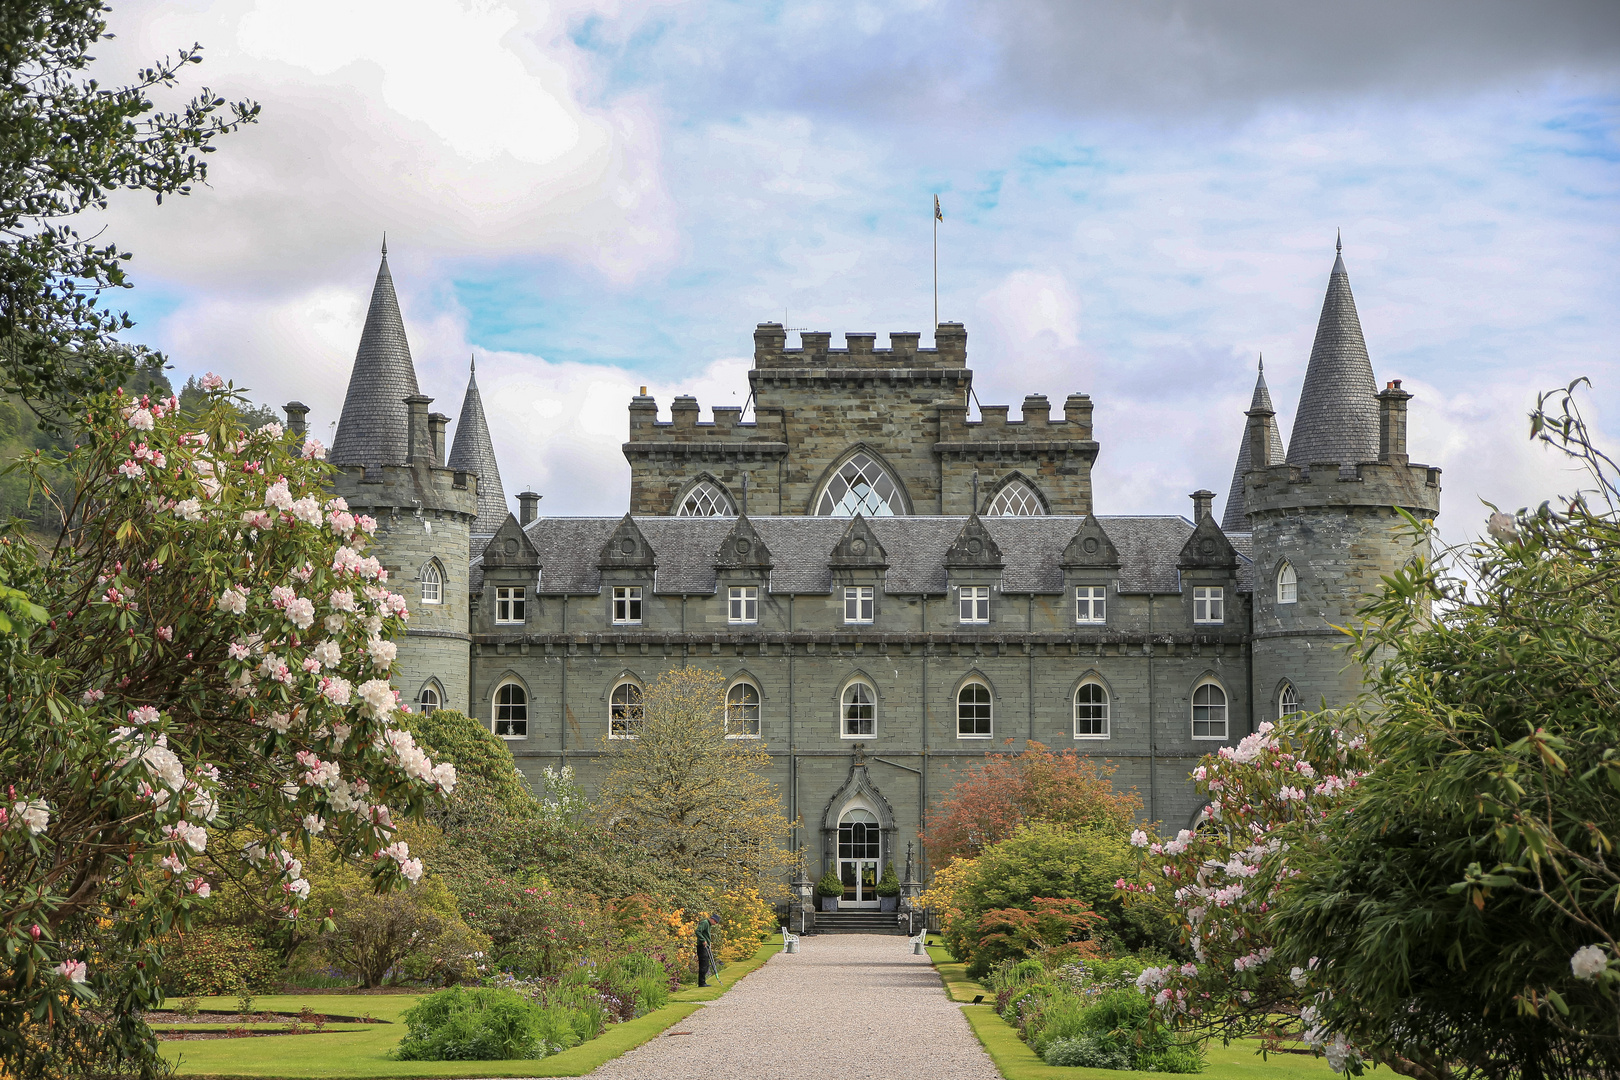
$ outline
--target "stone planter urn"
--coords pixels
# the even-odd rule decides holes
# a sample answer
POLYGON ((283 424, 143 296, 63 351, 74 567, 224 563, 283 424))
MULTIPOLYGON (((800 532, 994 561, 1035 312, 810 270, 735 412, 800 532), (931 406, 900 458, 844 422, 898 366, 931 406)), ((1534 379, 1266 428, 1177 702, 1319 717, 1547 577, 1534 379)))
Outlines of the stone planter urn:
POLYGON ((897 911, 900 897, 896 896, 879 896, 880 911, 885 912, 893 912, 897 911))
POLYGON ((839 897, 822 896, 820 899, 820 909, 822 912, 833 913, 839 911, 839 897))

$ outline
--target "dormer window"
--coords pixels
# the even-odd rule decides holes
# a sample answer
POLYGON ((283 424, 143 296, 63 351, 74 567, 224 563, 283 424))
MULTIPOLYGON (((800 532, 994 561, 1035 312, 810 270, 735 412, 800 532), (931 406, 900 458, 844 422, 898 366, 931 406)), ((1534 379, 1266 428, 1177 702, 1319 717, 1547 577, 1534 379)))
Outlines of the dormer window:
POLYGON ((1193 623, 1209 625, 1224 623, 1224 587, 1199 587, 1193 588, 1193 623))
POLYGON ((728 588, 728 624, 757 624, 758 586, 734 586, 728 588))
POLYGON ((526 621, 526 588, 520 587, 496 587, 495 623, 500 624, 519 624, 526 621))
POLYGON ((986 586, 964 586, 959 588, 959 623, 964 624, 989 624, 990 587, 986 586))
POLYGON ((871 624, 874 620, 874 587, 866 586, 844 587, 844 623, 849 624, 871 624))
POLYGON ((642 587, 614 587, 612 591, 612 622, 616 625, 639 625, 642 621, 642 587))
POLYGON ((1290 563, 1284 562, 1277 573, 1277 604, 1293 604, 1297 602, 1297 575, 1290 563))
POLYGON ((1106 586, 1078 586, 1076 590, 1076 623, 1081 624, 1100 625, 1106 623, 1106 586))

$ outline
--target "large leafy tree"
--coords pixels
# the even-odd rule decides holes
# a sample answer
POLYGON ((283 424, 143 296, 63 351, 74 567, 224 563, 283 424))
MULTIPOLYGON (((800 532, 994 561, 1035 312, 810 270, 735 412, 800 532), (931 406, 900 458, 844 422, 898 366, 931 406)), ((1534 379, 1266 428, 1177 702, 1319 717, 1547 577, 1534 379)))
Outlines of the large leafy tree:
POLYGON ((680 881, 685 903, 702 906, 721 893, 754 887, 774 896, 782 891, 781 878, 793 861, 784 845, 791 827, 780 809, 780 795, 765 774, 771 762, 763 746, 753 740, 727 739, 723 717, 725 680, 718 672, 692 666, 668 671, 646 688, 643 717, 631 738, 603 740, 610 772, 602 784, 599 800, 618 836, 680 881))
POLYGON ((137 366, 155 367, 159 358, 143 349, 114 347, 115 334, 133 325, 128 315, 104 304, 106 292, 129 286, 125 265, 133 256, 99 234, 82 236, 78 227, 106 209, 112 192, 122 189, 150 192, 157 198, 186 194, 207 178, 206 157, 218 137, 256 118, 260 107, 250 102, 229 103, 206 88, 175 112, 158 110, 152 96, 175 87, 184 68, 201 61, 201 46, 193 45, 138 71, 126 86, 104 86, 84 74, 96 43, 107 38, 106 6, 98 0, 0 0, 0 390, 17 394, 50 420, 62 420, 79 396, 124 382, 137 366))

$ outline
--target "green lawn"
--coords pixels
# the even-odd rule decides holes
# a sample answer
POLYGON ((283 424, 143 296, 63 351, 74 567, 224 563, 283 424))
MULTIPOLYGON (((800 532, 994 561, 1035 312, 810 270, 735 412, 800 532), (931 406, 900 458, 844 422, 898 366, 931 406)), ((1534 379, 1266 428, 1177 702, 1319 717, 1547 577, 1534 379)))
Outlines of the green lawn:
MULTIPOLYGON (((988 1003, 976 1006, 966 1004, 962 1009, 974 1031, 1005 1080, 1119 1080, 1123 1077, 1161 1075, 1126 1071, 1050 1066, 1045 1064, 988 1003)), ((1256 1052, 1258 1043, 1247 1041, 1225 1046, 1213 1043, 1207 1047, 1207 1069, 1200 1075, 1211 1080, 1289 1080, 1335 1076, 1324 1059, 1294 1054, 1274 1054, 1263 1060, 1256 1052)), ((944 946, 928 946, 927 951, 943 981, 950 1000, 970 1004, 980 994, 990 1003, 995 995, 982 984, 967 977, 964 963, 957 962, 944 946)))
MULTIPOLYGON (((297 1014, 306 1005, 316 1013, 355 1016, 370 1014, 384 1024, 331 1024, 325 1033, 161 1044, 163 1056, 175 1062, 177 1075, 200 1078, 341 1078, 345 1080, 388 1080, 411 1077, 548 1077, 579 1076, 660 1034, 730 988, 738 979, 761 966, 781 945, 779 936, 768 942, 751 958, 724 966, 720 985, 677 991, 669 1005, 645 1016, 612 1027, 599 1038, 545 1059, 520 1061, 398 1062, 386 1057, 403 1035, 400 1015, 416 1003, 420 995, 333 995, 314 992, 256 997, 254 1010, 297 1014)), ((203 999, 204 1010, 235 1013, 233 997, 203 999)), ((217 1029, 225 1024, 188 1023, 158 1027, 217 1029)), ((257 1024, 248 1026, 278 1028, 281 1024, 257 1024)))

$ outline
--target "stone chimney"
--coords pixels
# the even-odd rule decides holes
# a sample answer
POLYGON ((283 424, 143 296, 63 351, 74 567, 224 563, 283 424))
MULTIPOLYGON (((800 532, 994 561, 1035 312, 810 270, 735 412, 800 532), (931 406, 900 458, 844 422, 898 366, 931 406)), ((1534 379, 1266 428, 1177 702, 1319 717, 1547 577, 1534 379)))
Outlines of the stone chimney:
POLYGON ((1387 384, 1386 389, 1378 394, 1379 412, 1379 461, 1390 464, 1407 464, 1409 460, 1407 449, 1407 403, 1413 395, 1401 390, 1401 380, 1393 380, 1387 384))
POLYGON ((433 451, 433 445, 427 406, 434 400, 424 395, 416 394, 403 398, 408 410, 407 423, 407 464, 429 461, 433 451))
POLYGON ((447 414, 437 413, 429 413, 428 420, 434 455, 434 464, 441 467, 445 465, 446 437, 447 426, 450 419, 447 414))
POLYGON ((538 505, 542 497, 541 495, 532 491, 524 491, 517 495, 520 506, 519 520, 521 525, 527 525, 536 519, 538 512, 538 505))
POLYGON ((1214 493, 1206 489, 1200 489, 1190 496, 1194 503, 1194 524, 1201 522, 1206 518, 1211 518, 1214 493))
POLYGON ((297 437, 302 438, 306 437, 307 429, 307 415, 309 411, 309 407, 300 402, 295 400, 283 406, 287 421, 287 430, 297 437))

